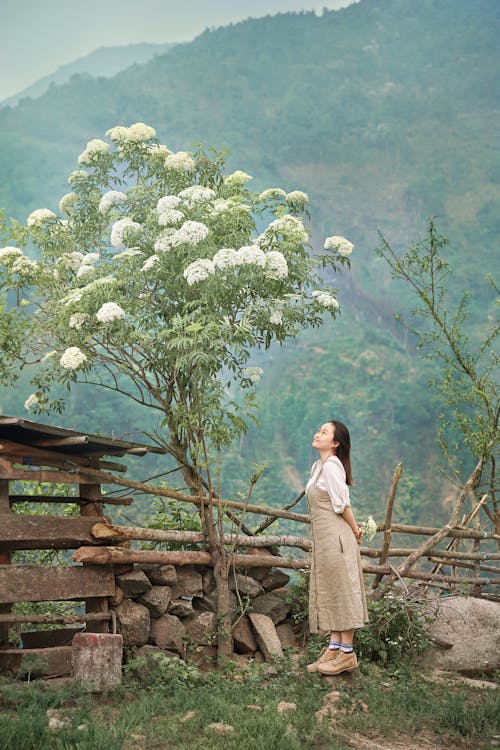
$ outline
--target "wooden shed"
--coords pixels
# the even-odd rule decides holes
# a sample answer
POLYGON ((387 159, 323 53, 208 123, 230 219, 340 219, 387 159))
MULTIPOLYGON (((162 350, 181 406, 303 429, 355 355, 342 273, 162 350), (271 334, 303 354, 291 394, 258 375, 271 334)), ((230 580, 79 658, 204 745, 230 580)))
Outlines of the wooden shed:
POLYGON ((42 674, 69 674, 71 662, 71 641, 75 633, 85 629, 92 632, 110 632, 115 629, 108 603, 115 593, 114 566, 82 564, 52 565, 20 565, 11 563, 12 551, 19 550, 77 549, 78 547, 106 543, 91 536, 91 527, 104 518, 104 505, 130 505, 133 498, 102 495, 103 473, 124 472, 128 466, 109 459, 126 455, 142 456, 149 452, 164 453, 163 448, 104 437, 39 423, 12 416, 0 415, 0 671, 16 675, 27 656, 38 657, 43 664, 42 674), (74 601, 80 604, 78 613, 68 616, 43 613, 21 614, 12 612, 12 605, 21 602, 74 601), (13 506, 26 501, 79 504, 80 516, 73 516, 20 514, 12 511, 13 506), (76 484, 76 489, 66 495, 27 495, 18 490, 26 482, 76 484), (59 624, 65 627, 22 633, 22 645, 13 648, 9 638, 11 628, 23 623, 59 624))

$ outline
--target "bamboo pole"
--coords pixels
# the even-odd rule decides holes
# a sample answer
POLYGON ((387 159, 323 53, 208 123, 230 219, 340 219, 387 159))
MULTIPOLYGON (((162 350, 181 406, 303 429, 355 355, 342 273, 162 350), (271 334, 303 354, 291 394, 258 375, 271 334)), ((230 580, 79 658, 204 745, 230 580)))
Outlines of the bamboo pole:
MULTIPOLYGON (((394 472, 388 499, 386 509, 386 513, 384 525, 384 532, 383 545, 380 557, 380 564, 384 564, 388 554, 391 538, 391 526, 393 507, 398 483, 401 476, 403 468, 402 463, 399 463, 396 467, 394 472)), ((372 585, 372 589, 376 589, 378 586, 383 576, 381 574, 377 574, 374 578, 372 585)))

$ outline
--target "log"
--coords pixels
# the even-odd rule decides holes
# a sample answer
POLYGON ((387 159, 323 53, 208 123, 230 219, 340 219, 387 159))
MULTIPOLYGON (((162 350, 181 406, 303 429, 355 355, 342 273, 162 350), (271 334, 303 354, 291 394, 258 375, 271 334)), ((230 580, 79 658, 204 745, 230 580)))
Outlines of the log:
POLYGON ((98 516, 76 517, 42 516, 18 514, 10 514, 3 517, 0 526, 0 544, 5 545, 10 549, 74 549, 82 545, 100 544, 91 533, 92 527, 102 518, 98 516))
MULTIPOLYGON (((91 530, 94 537, 98 539, 125 539, 151 541, 197 543, 205 544, 205 538, 203 532, 193 532, 170 529, 151 529, 140 527, 117 526, 104 523, 96 523, 91 530)), ((308 551, 312 548, 311 540, 298 536, 278 536, 244 537, 238 536, 238 547, 258 547, 281 546, 298 547, 308 551)), ((237 535, 224 534, 224 544, 232 544, 237 535)))
MULTIPOLYGON (((36 495, 26 495, 18 494, 9 496, 10 506, 26 502, 35 503, 62 503, 87 504, 87 500, 76 496, 36 495)), ((101 503, 111 505, 129 506, 133 503, 134 497, 107 497, 104 495, 101 499, 101 503)))
MULTIPOLYGON (((391 525, 393 508, 397 486, 403 470, 402 463, 399 463, 395 469, 392 481, 386 509, 386 515, 384 525, 384 531, 383 546, 380 555, 380 564, 384 564, 388 555, 391 537, 391 525)), ((372 585, 372 589, 377 588, 383 576, 381 574, 377 574, 374 578, 372 585)))
POLYGON ((114 572, 111 566, 104 570, 102 566, 90 566, 80 567, 74 566, 6 565, 0 567, 0 602, 7 603, 66 600, 80 600, 92 597, 114 596, 115 584, 114 572))
MULTIPOLYGON (((425 557, 432 555, 440 555, 444 557, 450 558, 450 560, 457 559, 482 560, 488 559, 493 560, 500 559, 500 553, 478 553, 462 551, 453 551, 431 547, 422 555, 425 557)), ((400 557, 412 555, 416 551, 411 548, 393 548, 388 551, 387 557, 400 557)), ((374 548, 362 548, 360 550, 361 554, 370 557, 380 557, 381 551, 374 548)), ((383 564, 381 560, 379 564, 383 564)))
MULTIPOLYGON (((500 536, 493 533, 489 533, 468 529, 464 529, 455 527, 449 532, 449 536, 458 538, 469 539, 479 538, 480 539, 500 539, 500 536)), ((440 530, 436 527, 416 526, 401 524, 392 524, 391 528, 393 533, 397 532, 421 535, 433 535, 440 530)), ((382 523, 378 525, 378 531, 384 531, 384 524, 382 523)))
POLYGON ((491 572, 496 573, 500 575, 500 568, 496 566, 483 565, 477 562, 471 563, 458 562, 455 560, 450 560, 440 557, 429 557, 429 561, 432 562, 438 563, 441 565, 447 565, 457 567, 472 569, 475 571, 480 571, 491 572))
MULTIPOLYGON (((442 574, 436 574, 421 572, 410 571, 404 574, 404 577, 414 579, 426 581, 438 581, 454 583, 466 583, 480 585, 498 585, 500 582, 500 578, 475 578, 453 576, 449 576, 442 574)), ((381 573, 387 576, 395 571, 391 566, 383 566, 364 564, 362 566, 363 573, 381 573)), ((379 593, 379 589, 371 593, 375 595, 379 593)))
MULTIPOLYGON (((126 549, 113 547, 82 547, 73 553, 73 561, 78 562, 87 562, 97 565, 116 563, 155 563, 179 565, 187 565, 192 564, 197 565, 212 566, 212 557, 209 552, 197 551, 166 551, 126 549)), ((280 556, 266 555, 234 554, 232 558, 232 567, 273 567, 301 569, 309 566, 308 559, 300 560, 289 560, 280 556)))

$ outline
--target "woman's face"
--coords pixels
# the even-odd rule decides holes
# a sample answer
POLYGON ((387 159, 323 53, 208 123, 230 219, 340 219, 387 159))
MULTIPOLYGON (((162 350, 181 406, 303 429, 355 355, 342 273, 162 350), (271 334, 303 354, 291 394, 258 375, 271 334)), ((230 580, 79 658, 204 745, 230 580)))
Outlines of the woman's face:
POLYGON ((335 443, 334 438, 334 433, 335 429, 333 424, 331 422, 327 422, 318 429, 314 435, 312 443, 312 447, 322 452, 332 450, 339 443, 335 443))

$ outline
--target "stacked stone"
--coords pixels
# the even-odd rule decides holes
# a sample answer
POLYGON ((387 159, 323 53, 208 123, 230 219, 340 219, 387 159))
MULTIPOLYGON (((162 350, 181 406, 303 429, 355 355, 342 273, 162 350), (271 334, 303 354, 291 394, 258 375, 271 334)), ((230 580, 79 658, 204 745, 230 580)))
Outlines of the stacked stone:
MULTIPOLYGON (((116 614, 117 631, 122 634, 125 647, 133 647, 134 656, 160 650, 170 656, 183 658, 200 666, 214 664, 217 656, 216 637, 217 596, 214 576, 212 568, 190 565, 182 566, 151 564, 136 564, 132 566, 116 566, 116 594, 110 605, 116 614)), ((234 658, 239 661, 251 659, 268 660, 273 656, 282 654, 283 645, 297 646, 291 618, 286 585, 291 578, 278 568, 247 568, 241 572, 230 570, 229 580, 234 658)))

